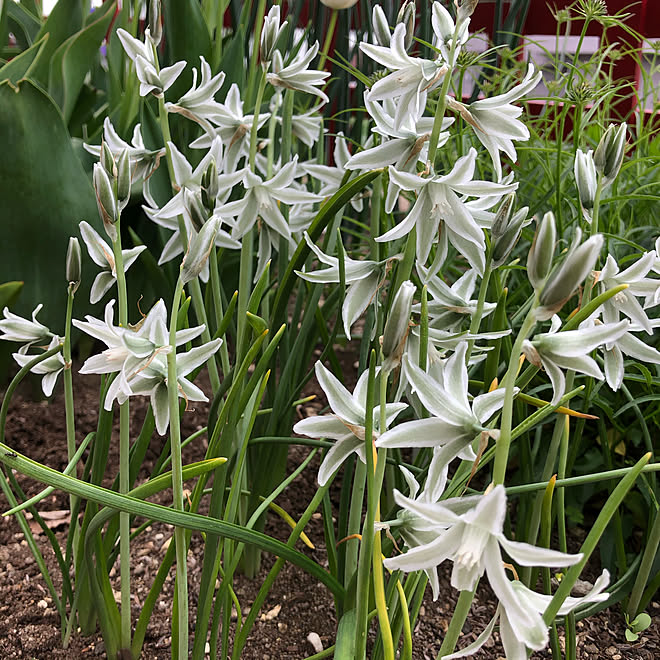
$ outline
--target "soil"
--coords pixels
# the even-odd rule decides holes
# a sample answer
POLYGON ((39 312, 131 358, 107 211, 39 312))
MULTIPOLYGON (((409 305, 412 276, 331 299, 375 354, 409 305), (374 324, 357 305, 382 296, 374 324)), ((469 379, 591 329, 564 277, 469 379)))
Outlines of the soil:
MULTIPOLYGON (((106 657, 101 635, 86 637, 74 634, 68 649, 61 649, 60 622, 36 563, 14 517, 0 519, 0 659, 21 658, 48 660, 106 657)), ((326 648, 333 643, 337 624, 332 597, 328 591, 307 574, 287 563, 275 582, 241 657, 248 659, 300 660, 316 652, 311 638, 326 648)), ((6 441, 13 449, 61 471, 67 464, 62 393, 56 394, 50 402, 32 400, 29 390, 15 395, 8 418, 6 441)), ((649 611, 654 623, 632 646, 625 641, 625 625, 619 608, 609 609, 577 624, 578 659, 607 658, 614 660, 649 660, 660 657, 660 602, 652 601, 649 611)), ((449 567, 446 562, 441 569, 441 583, 447 587, 435 603, 427 592, 414 633, 413 656, 416 660, 435 659, 458 595, 449 587, 449 567)), ((165 525, 153 524, 132 543, 132 566, 133 620, 137 617, 173 531, 165 525)), ((145 660, 170 659, 170 621, 173 581, 170 575, 151 619, 142 656, 145 660)), ((98 381, 74 375, 78 441, 95 428, 98 405, 98 381)), ((485 584, 480 587, 458 645, 462 647, 473 641, 493 615, 496 601, 485 584)), ((294 517, 302 512, 315 493, 318 462, 299 477, 277 502, 294 517)), ((260 575, 252 581, 238 574, 234 587, 245 614, 275 558, 264 554, 260 575)), ((195 597, 200 582, 203 542, 199 535, 193 535, 189 560, 191 606, 190 621, 195 622, 195 597)), ((316 512, 305 531, 316 547, 312 551, 300 543, 298 548, 323 565, 327 565, 321 516, 316 512)), ((196 412, 184 415, 184 438, 205 424, 207 408, 199 403, 196 412)), ((38 528, 35 537, 59 589, 57 564, 44 534, 38 528)), ((55 492, 40 504, 40 509, 60 512, 68 509, 68 497, 55 492)), ((163 439, 155 435, 139 479, 145 480, 163 445, 163 439)), ((265 532, 284 541, 291 529, 278 517, 270 516, 265 532)), ((184 449, 184 463, 202 459, 207 441, 202 437, 184 449)), ((138 432, 146 410, 146 400, 132 400, 132 435, 138 432)), ((504 655, 496 636, 476 657, 494 660, 504 655)), ((290 472, 302 462, 310 449, 292 446, 289 455, 290 472)), ((65 545, 65 518, 55 514, 51 523, 61 545, 65 545)), ((43 486, 17 474, 19 482, 28 496, 38 493, 43 486)), ((107 475, 116 475, 118 460, 115 442, 108 458, 107 475)), ((302 415, 320 409, 322 403, 314 403, 302 415)), ((7 501, 0 495, 0 507, 6 511, 7 501)), ((547 650, 532 657, 551 658, 547 650)), ((113 589, 120 588, 113 568, 113 589)), ((170 493, 164 493, 162 502, 167 504, 170 493)), ((590 567, 594 577, 599 567, 590 567)))

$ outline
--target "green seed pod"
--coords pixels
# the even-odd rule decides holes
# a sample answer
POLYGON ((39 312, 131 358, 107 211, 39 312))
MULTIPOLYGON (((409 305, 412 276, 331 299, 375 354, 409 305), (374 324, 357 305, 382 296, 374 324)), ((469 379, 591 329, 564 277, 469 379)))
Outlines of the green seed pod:
POLYGON ((119 156, 117 163, 117 196, 120 210, 123 210, 127 205, 130 198, 131 188, 131 167, 128 149, 124 149, 119 156))
POLYGON ((604 185, 608 185, 612 183, 620 170, 623 160, 625 150, 626 134, 627 125, 624 123, 618 126, 611 124, 603 135, 594 154, 594 161, 596 170, 603 178, 604 185))
POLYGON ((531 283, 536 290, 540 289, 545 281, 550 272, 553 260, 556 237, 555 219, 552 212, 547 212, 543 218, 537 229, 534 240, 529 252, 527 263, 527 271, 528 277, 531 283))
POLYGON ((220 225, 220 218, 211 218, 192 239, 189 244, 187 253, 184 257, 181 268, 181 281, 185 284, 196 278, 201 272, 214 244, 215 238, 220 225))
POLYGON ((65 275, 67 283, 72 287, 72 293, 76 292, 81 282, 81 250, 79 242, 76 237, 70 237, 66 256, 65 275))

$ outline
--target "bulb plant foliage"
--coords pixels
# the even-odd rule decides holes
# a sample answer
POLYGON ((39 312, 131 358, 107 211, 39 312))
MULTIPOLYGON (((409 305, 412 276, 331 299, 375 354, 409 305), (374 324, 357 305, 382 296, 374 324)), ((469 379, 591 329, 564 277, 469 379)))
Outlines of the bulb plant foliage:
MULTIPOLYGON (((437 0, 430 7, 430 35, 417 39, 416 4, 408 1, 391 17, 376 3, 350 64, 328 52, 338 15, 355 2, 324 2, 330 28, 322 47, 283 15, 280 5, 244 3, 256 18, 241 76, 228 79, 220 65, 243 43, 217 29, 213 58, 162 64, 168 24, 157 1, 150 2, 148 27, 116 30, 145 121, 126 129, 107 117, 97 141, 84 145, 97 159, 92 178, 104 237, 84 218, 77 219, 88 258, 74 236, 64 265, 68 304, 65 328, 50 329, 38 321, 3 310, 0 338, 19 346, 13 356, 21 369, 7 392, 0 413, 0 459, 8 470, 2 488, 26 535, 25 512, 37 515, 45 493, 25 503, 12 469, 70 493, 71 525, 64 551, 53 545, 63 570, 63 589, 58 593, 35 543, 31 543, 61 618, 64 646, 76 629, 90 635, 98 623, 110 658, 139 657, 154 604, 171 567, 176 575, 172 657, 239 659, 263 601, 285 559, 311 573, 334 596, 339 622, 333 657, 364 659, 371 610, 378 623, 372 658, 413 658, 415 623, 427 585, 434 600, 453 589, 461 593, 446 634, 438 633, 439 659, 476 655, 498 626, 506 658, 521 658, 550 644, 559 658, 558 625, 567 627, 566 657, 574 657, 575 618, 632 591, 630 620, 643 610, 658 533, 649 533, 632 567, 621 522, 627 493, 643 479, 650 526, 657 525, 654 449, 655 413, 660 355, 654 344, 660 288, 657 228, 642 230, 637 209, 658 215, 657 150, 640 121, 610 123, 612 97, 603 83, 602 102, 589 107, 574 99, 572 140, 563 144, 567 105, 534 117, 524 110, 543 77, 531 62, 522 69, 502 55, 501 69, 472 100, 462 94, 475 0, 448 5, 437 0), (5 421, 14 388, 29 370, 42 377, 43 392, 48 397, 63 374, 69 468, 60 474, 14 451, 5 421), (286 545, 263 534, 264 511, 292 481, 285 473, 287 448, 302 437, 321 458, 316 497, 300 505, 299 518, 286 545), (141 517, 170 524, 173 540, 137 620, 131 619, 131 532, 141 517), (82 443, 75 429, 76 402, 71 371, 102 375, 98 429, 82 443), (263 549, 279 556, 253 605, 232 623, 235 571, 256 574, 263 549), (578 552, 569 552, 572 487, 592 490, 601 484, 599 510, 578 552), (498 602, 491 621, 472 643, 455 647, 480 580, 487 580, 498 602), (143 314, 138 306, 139 287, 127 280, 128 268, 174 262, 173 278, 143 314), (295 542, 317 508, 325 517, 327 569, 296 549, 295 542), (195 532, 204 532, 201 582, 194 622, 189 615, 187 556, 195 532), (329 69, 342 63, 357 76, 352 113, 337 113, 329 69), (602 573, 581 597, 570 590, 604 535, 616 541, 616 558, 601 551, 602 573), (111 492, 101 487, 114 414, 120 421, 120 467, 111 492), (82 278, 93 279, 91 302, 106 301, 103 318, 76 319, 75 294, 82 278), (153 475, 138 487, 136 477, 153 432, 168 439, 153 475), (296 407, 310 378, 328 405, 322 415, 295 419, 296 407), (208 425, 183 439, 180 419, 199 401, 210 401, 208 425), (72 327, 97 340, 98 349, 78 368, 71 361, 72 327), (128 211, 157 226, 166 241, 139 244, 128 211), (205 461, 184 465, 181 449, 205 433, 208 440, 205 461), (131 432, 129 406, 134 397, 149 398, 141 433, 131 432), (356 356, 357 374, 343 372, 335 348, 342 343, 356 356), (171 507, 151 505, 145 497, 172 487, 171 507), (121 580, 119 604, 114 598, 108 573, 117 561, 121 580), (330 499, 330 485, 342 474, 341 502, 330 499), (558 589, 551 587, 551 567, 564 574, 558 589), (622 420, 634 420, 635 433, 621 435, 622 420), (629 192, 634 177, 648 181, 638 193, 629 192), (181 89, 185 70, 192 70, 192 86, 181 89), (621 441, 625 451, 612 453, 612 437, 621 441), (451 562, 449 581, 437 568, 451 562)), ((203 3, 202 20, 221 17, 227 3, 203 3)))

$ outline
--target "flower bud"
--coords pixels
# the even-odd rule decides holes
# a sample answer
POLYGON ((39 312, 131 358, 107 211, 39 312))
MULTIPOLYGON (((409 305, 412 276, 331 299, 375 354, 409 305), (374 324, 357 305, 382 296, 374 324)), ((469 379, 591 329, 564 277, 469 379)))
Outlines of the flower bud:
POLYGON ((494 268, 501 266, 506 260, 513 249, 518 240, 523 227, 528 223, 527 217, 528 207, 524 207, 511 216, 515 195, 511 194, 505 198, 499 209, 494 221, 491 231, 492 243, 492 264, 494 268))
POLYGON ((208 212, 202 203, 201 194, 193 192, 185 187, 183 193, 184 201, 184 205, 188 212, 193 225, 196 231, 200 230, 206 222, 211 214, 211 212, 208 212))
POLYGON ((219 193, 218 176, 216 163, 213 157, 202 177, 201 185, 202 189, 202 202, 207 210, 212 213, 215 207, 216 199, 219 193))
POLYGON ((593 269, 600 253, 603 243, 603 236, 598 234, 591 237, 579 246, 578 244, 581 233, 578 233, 578 237, 561 266, 553 272, 543 288, 540 297, 541 306, 537 312, 537 319, 542 320, 547 320, 560 310, 563 305, 574 293, 593 269))
POLYGON ((397 15, 396 23, 404 23, 406 30, 404 41, 404 47, 408 50, 413 42, 415 27, 415 18, 416 8, 414 0, 407 0, 401 7, 397 15))
POLYGON ((65 275, 67 283, 72 287, 72 293, 76 292, 81 282, 81 250, 79 242, 76 237, 70 237, 66 256, 65 275))
POLYGON ((457 24, 461 24, 465 21, 471 17, 475 10, 479 0, 462 0, 458 8, 457 17, 457 24))
POLYGON ((149 0, 148 24, 148 28, 150 32, 151 39, 156 47, 160 44, 162 37, 161 0, 149 0))
POLYGON ((321 3, 330 8, 336 10, 346 9, 354 6, 357 2, 357 0, 321 0, 321 3))
POLYGON ((626 132, 627 125, 623 123, 618 126, 611 124, 603 135, 594 154, 594 159, 595 167, 598 172, 603 178, 604 185, 608 185, 614 181, 622 165, 625 150, 626 132))
POLYGON ((372 28, 377 44, 384 47, 389 47, 391 40, 391 34, 389 24, 381 5, 377 4, 373 6, 372 15, 372 28))
POLYGON ((386 322, 381 342, 382 352, 385 360, 382 368, 390 370, 400 362, 408 332, 413 296, 416 290, 415 285, 409 281, 404 281, 396 294, 386 322))
POLYGON ((200 274, 214 244, 216 235, 220 225, 220 218, 212 218, 205 224, 197 234, 192 237, 182 263, 180 277, 183 284, 190 282, 200 274))
POLYGON ((527 269, 528 279, 536 290, 540 288, 550 272, 553 260, 556 237, 555 219, 552 212, 546 213, 537 229, 534 240, 529 252, 527 263, 527 269))
POLYGON ((104 140, 101 147, 100 161, 111 180, 114 180, 117 176, 117 170, 116 165, 113 154, 110 148, 104 140))
POLYGON ((126 207, 130 198, 131 188, 131 167, 128 149, 124 149, 120 154, 117 163, 117 197, 119 205, 119 209, 122 210, 126 207))
POLYGON ((262 64, 265 68, 271 62, 276 43, 285 24, 280 27, 280 9, 279 5, 275 5, 270 10, 265 18, 262 29, 260 43, 260 57, 262 64))
POLYGON ((96 195, 98 209, 106 231, 111 240, 115 241, 117 237, 117 233, 114 225, 119 218, 117 206, 112 184, 107 172, 101 163, 95 163, 93 173, 93 182, 96 195))
POLYGON ((578 191, 581 206, 584 211, 590 211, 593 207, 595 198, 597 183, 597 178, 593 155, 592 149, 585 153, 579 149, 576 153, 574 168, 574 173, 578 191))

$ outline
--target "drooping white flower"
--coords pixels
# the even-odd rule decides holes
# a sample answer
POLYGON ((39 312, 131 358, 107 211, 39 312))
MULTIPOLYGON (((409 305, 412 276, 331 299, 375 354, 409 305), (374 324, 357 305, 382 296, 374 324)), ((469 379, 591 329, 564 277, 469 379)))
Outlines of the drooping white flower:
POLYGON ((485 573, 516 637, 525 647, 537 650, 545 647, 548 640, 547 627, 539 611, 529 608, 506 575, 502 555, 502 549, 517 563, 524 566, 571 566, 583 559, 581 554, 572 555, 509 540, 503 535, 503 526, 506 513, 506 496, 504 487, 500 485, 483 495, 454 498, 435 503, 406 497, 394 490, 395 502, 404 509, 402 517, 405 524, 407 517, 424 536, 422 544, 413 546, 404 554, 384 560, 384 566, 390 570, 417 571, 434 571, 439 564, 448 559, 454 562, 450 584, 460 591, 474 589, 478 579, 485 573))
POLYGON ((466 43, 469 37, 468 26, 469 28, 470 19, 461 20, 462 16, 458 18, 460 24, 456 38, 456 44, 454 47, 454 55, 453 60, 450 56, 452 45, 456 31, 456 26, 451 16, 448 11, 441 3, 436 0, 432 6, 432 26, 434 34, 434 46, 440 50, 442 58, 445 62, 453 67, 456 63, 462 46, 466 43))
POLYGON ((447 175, 433 176, 425 179, 417 175, 398 171, 390 167, 390 176, 401 189, 418 192, 417 200, 403 221, 375 240, 382 242, 390 241, 403 237, 416 227, 416 243, 417 259, 425 264, 436 237, 440 223, 443 222, 449 240, 479 274, 483 273, 485 262, 485 241, 483 232, 464 200, 458 195, 483 196, 503 195, 514 191, 518 188, 518 183, 502 184, 485 181, 473 180, 477 154, 476 149, 470 149, 468 154, 458 159, 452 169, 447 175))
POLYGON ((517 154, 513 141, 525 141, 529 139, 529 130, 518 118, 524 110, 511 104, 527 94, 537 86, 542 76, 541 72, 535 73, 534 65, 530 63, 526 74, 521 83, 505 93, 488 98, 478 100, 467 106, 452 98, 448 98, 448 106, 458 111, 466 122, 472 126, 478 139, 487 149, 491 157, 498 181, 502 178, 502 169, 499 151, 503 151, 514 163, 517 159, 517 154))
MULTIPOLYGON (((29 371, 42 376, 42 391, 47 398, 51 396, 58 377, 66 366, 61 351, 40 362, 29 371)), ((20 367, 24 367, 37 356, 26 353, 28 346, 24 346, 18 352, 13 354, 13 357, 20 367)), ((49 350, 58 346, 61 342, 59 337, 53 336, 47 348, 49 350)))
POLYGON ((289 64, 285 66, 280 52, 276 50, 273 55, 272 66, 272 72, 267 74, 267 80, 272 86, 299 91, 317 96, 326 104, 329 100, 327 96, 319 87, 325 84, 325 80, 329 77, 330 72, 315 70, 308 70, 309 66, 318 53, 319 47, 318 41, 314 43, 311 48, 304 41, 298 51, 289 64))
POLYGON ((186 61, 177 62, 172 66, 160 69, 155 54, 155 47, 149 29, 145 30, 144 43, 134 37, 125 30, 121 28, 117 30, 117 34, 127 55, 134 63, 137 76, 140 83, 140 96, 145 96, 152 93, 159 98, 174 83, 186 66, 186 61))
POLYGON ((522 350, 529 361, 536 366, 544 369, 550 379, 553 389, 552 405, 557 405, 565 391, 565 376, 562 369, 573 370, 600 380, 604 379, 603 373, 589 353, 599 346, 616 342, 629 328, 630 324, 627 319, 616 323, 596 325, 569 331, 557 332, 557 327, 554 323, 551 332, 534 335, 531 340, 524 340, 522 350))
MULTIPOLYGON (((292 430, 296 433, 316 438, 326 438, 336 441, 325 457, 319 469, 318 482, 323 486, 351 453, 355 452, 363 463, 366 463, 365 448, 366 399, 367 395, 368 370, 361 375, 352 395, 332 373, 319 361, 315 366, 317 381, 325 393, 334 414, 306 418, 298 422, 292 430)), ((391 424, 399 413, 408 406, 404 403, 387 403, 386 408, 386 424, 391 424)), ((376 439, 380 432, 380 410, 377 400, 373 412, 373 434, 376 439)))
MULTIPOLYGON (((93 228, 87 222, 82 221, 79 226, 82 238, 87 248, 90 258, 103 269, 95 278, 90 291, 90 302, 93 304, 101 300, 106 293, 110 290, 117 280, 117 270, 113 250, 93 228)), ((123 269, 125 273, 135 261, 141 252, 145 250, 147 246, 137 246, 130 249, 122 250, 123 269)))
POLYGON ((406 26, 400 22, 394 30, 389 47, 373 45, 365 42, 360 42, 360 49, 371 58, 392 71, 390 74, 378 80, 371 88, 369 95, 370 100, 378 100, 399 98, 394 123, 395 128, 399 129, 410 113, 416 117, 420 117, 425 106, 428 92, 438 86, 449 68, 441 58, 434 61, 408 55, 405 46, 406 26))
POLYGON ((10 312, 8 306, 3 309, 4 320, 0 320, 0 339, 14 342, 25 343, 21 350, 26 352, 33 343, 49 341, 55 336, 47 327, 37 320, 37 316, 44 304, 39 304, 32 313, 32 319, 31 321, 10 312))

